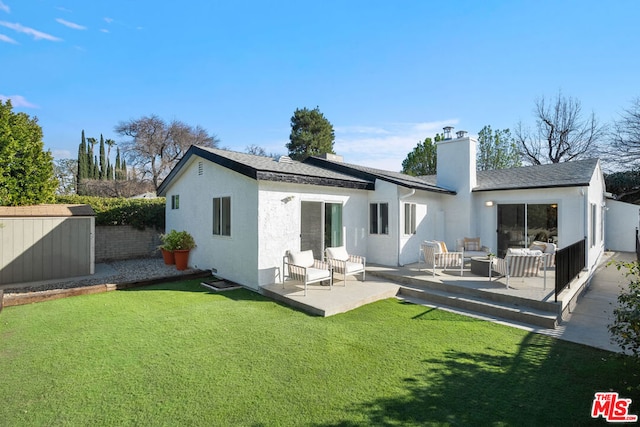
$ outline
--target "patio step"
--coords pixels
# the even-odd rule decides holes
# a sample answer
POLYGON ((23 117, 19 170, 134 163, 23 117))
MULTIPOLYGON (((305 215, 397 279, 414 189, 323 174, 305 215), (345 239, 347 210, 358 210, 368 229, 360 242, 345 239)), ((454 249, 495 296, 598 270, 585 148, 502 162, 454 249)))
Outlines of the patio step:
POLYGON ((371 275, 384 278, 401 284, 400 295, 410 296, 425 301, 475 313, 523 323, 534 326, 548 328, 556 328, 560 321, 560 305, 552 301, 540 301, 502 293, 490 292, 454 284, 428 280, 423 277, 413 277, 390 271, 379 270, 367 272, 371 275))
POLYGON ((558 315, 551 312, 539 310, 529 307, 501 302, 494 302, 483 298, 451 292, 442 291, 431 289, 424 289, 403 285, 400 289, 399 295, 415 298, 423 301, 479 314, 522 323, 534 326, 552 329, 556 329, 558 322, 558 315))

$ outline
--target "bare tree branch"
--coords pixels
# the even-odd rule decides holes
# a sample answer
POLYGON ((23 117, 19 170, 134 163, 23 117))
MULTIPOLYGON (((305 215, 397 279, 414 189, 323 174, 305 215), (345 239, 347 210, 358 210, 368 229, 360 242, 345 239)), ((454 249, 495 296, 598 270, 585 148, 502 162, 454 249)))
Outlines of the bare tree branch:
POLYGON ((564 97, 560 91, 557 96, 551 103, 543 97, 535 101, 534 113, 536 118, 536 126, 534 132, 524 129, 521 123, 515 128, 515 136, 526 161, 536 165, 547 163, 559 163, 597 155, 600 143, 606 132, 606 127, 599 123, 593 112, 588 118, 583 118, 581 103, 572 97, 564 97))
POLYGON ((163 179, 192 145, 215 147, 219 141, 215 135, 209 135, 205 129, 199 126, 193 127, 177 120, 167 123, 156 115, 142 117, 138 119, 119 123, 115 128, 115 132, 122 136, 126 136, 132 138, 122 144, 123 153, 132 165, 138 168, 142 179, 149 179, 156 190, 163 179))

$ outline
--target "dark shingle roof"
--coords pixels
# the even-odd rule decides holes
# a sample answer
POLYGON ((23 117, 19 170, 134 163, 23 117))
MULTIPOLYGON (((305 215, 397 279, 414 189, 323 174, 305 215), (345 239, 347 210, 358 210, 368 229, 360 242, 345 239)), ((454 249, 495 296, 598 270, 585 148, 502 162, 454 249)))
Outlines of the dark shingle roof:
POLYGON ((364 179, 372 181, 379 179, 387 181, 407 188, 435 192, 450 194, 456 194, 455 192, 438 187, 433 183, 427 182, 423 179, 401 173, 377 169, 364 166, 333 161, 318 157, 311 157, 305 160, 305 163, 316 165, 323 168, 328 168, 338 172, 349 174, 364 179))
POLYGON ((368 190, 374 190, 374 182, 369 180, 315 166, 310 164, 295 161, 281 162, 270 157, 260 156, 206 147, 192 146, 163 182, 158 189, 158 194, 163 195, 169 183, 178 173, 192 155, 196 155, 251 178, 258 180, 286 182, 330 186, 368 190))
POLYGON ((478 171, 477 178, 477 185, 474 191, 506 190, 513 189, 550 188, 561 187, 584 186, 589 184, 598 163, 598 158, 568 162, 488 171, 478 171))
MULTIPOLYGON (((507 169, 477 171, 477 185, 472 191, 487 191, 544 188, 584 186, 589 184, 598 163, 598 159, 589 159, 576 161, 552 164, 529 166, 507 169)), ((437 181, 436 175, 420 176, 424 182, 434 186, 437 181)))
MULTIPOLYGON (((272 158, 206 147, 192 146, 159 187, 158 194, 163 195, 170 182, 178 173, 193 154, 257 180, 275 181, 369 190, 375 190, 375 180, 379 179, 408 188, 447 194, 456 194, 455 192, 436 186, 437 179, 435 175, 415 177, 396 172, 388 171, 352 164, 334 161, 318 157, 310 157, 303 162, 292 161, 280 162, 272 158)), ((487 191, 582 186, 588 185, 598 164, 597 158, 579 161, 477 172, 477 185, 472 191, 487 191)))

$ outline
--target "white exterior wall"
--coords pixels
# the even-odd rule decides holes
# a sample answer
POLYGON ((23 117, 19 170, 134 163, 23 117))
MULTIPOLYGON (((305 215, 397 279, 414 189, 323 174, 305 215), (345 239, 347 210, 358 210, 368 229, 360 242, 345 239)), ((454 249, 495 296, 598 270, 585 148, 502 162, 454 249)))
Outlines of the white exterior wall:
POLYGON ((189 163, 184 166, 179 177, 175 178, 166 192, 166 230, 186 230, 193 235, 197 246, 190 254, 189 267, 204 269, 215 268, 221 277, 249 286, 255 285, 258 281, 257 263, 258 257, 258 222, 256 213, 258 209, 258 185, 256 181, 209 161, 193 156, 189 163), (213 235, 213 198, 231 196, 231 236, 223 236, 213 235), (180 209, 171 210, 171 195, 180 195, 180 209), (202 162, 202 175, 198 175, 198 162, 202 162))
POLYGON ((584 188, 578 187, 570 188, 553 188, 534 190, 516 190, 476 192, 475 196, 473 212, 476 216, 476 229, 472 231, 473 236, 459 236, 458 238, 480 236, 482 244, 491 248, 494 253, 497 249, 497 210, 499 204, 558 204, 558 243, 560 248, 570 245, 585 238, 583 222, 585 213, 585 198, 581 192, 584 188), (487 207, 485 203, 489 201, 493 202, 493 206, 487 207))
POLYGON ((369 192, 368 203, 366 207, 365 225, 368 236, 367 247, 367 263, 372 263, 393 266, 398 265, 399 241, 399 219, 398 214, 399 210, 398 191, 398 186, 394 184, 377 179, 375 183, 375 192, 369 192), (388 203, 389 211, 389 234, 369 234, 369 203, 388 203))
POLYGON ((438 218, 441 211, 441 195, 435 193, 420 191, 413 193, 409 190, 400 188, 401 193, 400 197, 399 212, 399 250, 398 265, 405 265, 417 262, 419 261, 420 244, 426 240, 439 240, 438 218), (416 233, 411 235, 404 234, 404 206, 411 203, 416 204, 416 233))
POLYGON ((607 250, 631 252, 635 252, 635 235, 636 231, 640 225, 640 206, 624 202, 613 200, 606 200, 605 225, 605 246, 607 250))
MULTIPOLYGON (((259 227, 258 272, 258 282, 253 284, 243 283, 253 287, 280 282, 283 257, 287 250, 300 251, 301 215, 301 202, 306 201, 339 203, 343 205, 343 237, 348 253, 367 256, 367 245, 368 191, 277 182, 261 181, 259 185, 259 200, 258 221, 259 227)), ((322 254, 314 254, 315 258, 322 259, 322 254)))
POLYGON ((467 137, 437 142, 437 186, 457 192, 456 196, 443 197, 442 201, 443 239, 449 248, 455 249, 455 240, 464 237, 473 237, 477 236, 476 227, 476 216, 472 214, 474 210, 474 202, 472 190, 477 185, 476 166, 476 140, 467 137))
POLYGON ((590 270, 594 269, 597 265, 604 250, 605 244, 605 211, 606 207, 605 196, 605 192, 606 186, 604 182, 604 177, 600 168, 599 161, 588 188, 584 189, 587 193, 587 227, 585 236, 588 236, 587 243, 588 256, 587 265, 590 270), (595 217, 592 217, 591 205, 595 205, 595 217), (594 224, 595 235, 589 230, 592 230, 592 221, 594 224))

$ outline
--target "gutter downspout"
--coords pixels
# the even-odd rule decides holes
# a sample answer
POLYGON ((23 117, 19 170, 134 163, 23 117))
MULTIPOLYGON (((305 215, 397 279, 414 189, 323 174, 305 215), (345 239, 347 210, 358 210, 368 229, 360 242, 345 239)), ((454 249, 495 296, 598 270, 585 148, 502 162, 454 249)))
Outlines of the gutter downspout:
MULTIPOLYGON (((397 261, 397 265, 399 266, 403 265, 400 262, 400 241, 402 234, 402 227, 400 219, 398 222, 398 235, 399 237, 398 242, 397 261)), ((399 201, 401 201, 410 197, 414 195, 416 191, 415 189, 411 189, 409 193, 404 195, 399 196, 399 201)), ((402 212, 402 203, 399 203, 399 207, 398 218, 401 218, 402 212)))

